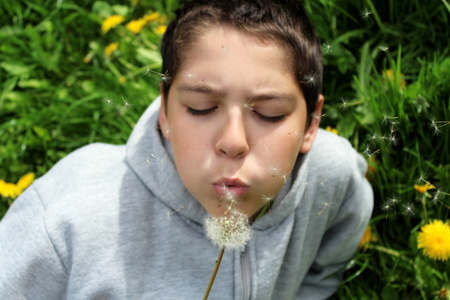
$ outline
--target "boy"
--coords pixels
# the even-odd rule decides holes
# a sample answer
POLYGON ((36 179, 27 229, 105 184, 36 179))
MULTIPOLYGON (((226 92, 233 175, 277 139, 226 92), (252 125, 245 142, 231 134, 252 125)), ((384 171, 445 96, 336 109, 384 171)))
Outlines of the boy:
POLYGON ((225 217, 231 208, 223 201, 233 198, 232 209, 248 216, 252 223, 252 235, 246 246, 226 250, 210 295, 211 299, 325 299, 336 291, 340 278, 339 271, 351 259, 370 217, 373 204, 371 187, 365 179, 366 163, 344 139, 318 129, 323 99, 321 94, 322 62, 319 42, 301 6, 297 1, 249 0, 198 0, 186 5, 167 29, 162 44, 163 69, 167 74, 161 84, 161 99, 154 102, 139 120, 126 146, 90 145, 72 153, 36 182, 18 198, 0 224, 0 299, 92 299, 199 299, 203 296, 219 251, 205 235, 202 224, 208 215, 225 217), (271 212, 257 218, 269 202, 271 212))

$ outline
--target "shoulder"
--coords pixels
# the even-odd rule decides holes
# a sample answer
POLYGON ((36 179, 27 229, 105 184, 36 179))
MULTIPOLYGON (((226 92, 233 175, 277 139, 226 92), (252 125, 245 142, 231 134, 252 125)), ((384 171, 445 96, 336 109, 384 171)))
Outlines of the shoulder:
POLYGON ((125 153, 125 147, 98 143, 85 146, 71 153, 61 160, 54 166, 43 176, 37 180, 33 185, 42 202, 45 210, 49 209, 55 206, 59 208, 69 207, 74 203, 85 202, 91 200, 94 196, 100 197, 105 190, 114 191, 115 187, 119 185, 124 175, 127 171, 127 166, 124 161, 125 153))
POLYGON ((348 140, 333 133, 320 129, 319 130, 315 142, 309 153, 310 159, 310 167, 316 171, 320 170, 330 175, 334 174, 336 176, 341 177, 346 177, 351 176, 352 173, 356 172, 364 175, 367 169, 367 164, 365 160, 352 146, 348 140))

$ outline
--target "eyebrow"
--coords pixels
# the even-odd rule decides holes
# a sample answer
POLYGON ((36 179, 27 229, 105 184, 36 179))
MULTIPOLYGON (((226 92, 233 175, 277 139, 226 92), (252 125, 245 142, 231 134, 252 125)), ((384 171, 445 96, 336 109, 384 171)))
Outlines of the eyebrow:
POLYGON ((199 93, 208 95, 212 95, 221 97, 225 96, 225 92, 222 90, 213 86, 212 86, 205 84, 201 84, 191 85, 183 84, 178 87, 178 91, 188 93, 199 93))
POLYGON ((250 97, 249 101, 254 102, 262 102, 271 100, 284 101, 291 103, 296 101, 294 100, 296 100, 295 96, 287 93, 272 92, 274 93, 267 93, 254 95, 250 97))
MULTIPOLYGON (((207 95, 211 95, 221 97, 223 97, 227 94, 222 89, 206 84, 197 84, 193 85, 183 84, 178 87, 178 91, 188 93, 198 93, 207 95)), ((271 92, 267 93, 256 94, 249 97, 249 102, 262 102, 272 100, 281 101, 285 101, 291 103, 295 103, 296 99, 294 95, 288 93, 276 92, 271 92)))

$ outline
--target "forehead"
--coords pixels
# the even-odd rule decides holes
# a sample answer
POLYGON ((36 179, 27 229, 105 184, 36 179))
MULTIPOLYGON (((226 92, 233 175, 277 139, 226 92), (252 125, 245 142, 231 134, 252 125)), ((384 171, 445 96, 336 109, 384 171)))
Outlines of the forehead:
POLYGON ((296 85, 291 56, 280 43, 266 38, 261 38, 238 29, 228 26, 214 26, 200 33, 197 38, 193 40, 185 50, 180 68, 178 73, 195 77, 204 77, 209 80, 213 80, 218 77, 224 77, 220 81, 232 81, 232 79, 240 79, 244 83, 246 82, 254 84, 264 85, 269 83, 273 85, 278 81, 280 86, 287 83, 296 85))

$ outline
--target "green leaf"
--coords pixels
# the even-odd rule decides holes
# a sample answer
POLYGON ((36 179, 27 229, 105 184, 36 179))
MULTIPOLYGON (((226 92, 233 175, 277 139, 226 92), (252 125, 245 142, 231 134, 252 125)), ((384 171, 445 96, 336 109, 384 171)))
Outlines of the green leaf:
POLYGON ((141 47, 137 49, 137 52, 136 59, 143 64, 153 64, 162 65, 162 59, 158 50, 149 50, 141 47))
POLYGON ((35 79, 31 79, 29 80, 23 80, 19 81, 18 86, 22 88, 33 88, 37 89, 48 88, 50 85, 49 81, 45 79, 41 80, 35 79))
POLYGON ((26 75, 31 73, 31 71, 36 67, 33 65, 23 65, 22 63, 18 62, 8 63, 10 62, 2 62, 0 65, 3 69, 4 69, 9 73, 13 75, 26 75))
POLYGON ((396 300, 400 299, 399 296, 398 292, 393 288, 388 285, 385 285, 381 293, 381 299, 386 300, 396 300))
POLYGON ((104 19, 105 19, 113 15, 113 11, 109 3, 108 3, 104 1, 97 1, 93 4, 92 11, 93 13, 99 16, 104 19))
POLYGON ((120 15, 125 17, 126 16, 127 16, 129 12, 129 8, 128 6, 120 5, 114 5, 113 7, 112 5, 112 9, 114 13, 115 14, 120 15))

